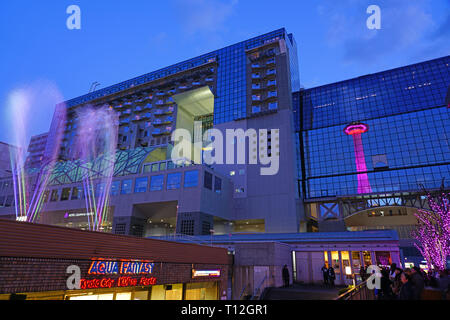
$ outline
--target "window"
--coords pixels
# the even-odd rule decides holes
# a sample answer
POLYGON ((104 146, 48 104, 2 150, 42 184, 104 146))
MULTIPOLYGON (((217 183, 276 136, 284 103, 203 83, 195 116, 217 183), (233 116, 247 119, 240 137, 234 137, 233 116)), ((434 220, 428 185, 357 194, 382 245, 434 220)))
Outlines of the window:
POLYGON ((81 199, 82 193, 82 188, 80 187, 73 187, 72 190, 71 200, 76 200, 81 199))
POLYGON ((121 194, 131 194, 132 192, 132 180, 130 179, 128 180, 123 180, 122 183, 121 190, 121 194))
POLYGON ((197 187, 198 185, 198 171, 196 170, 192 171, 187 171, 185 172, 184 181, 184 187, 197 187))
POLYGON ((245 175, 245 169, 240 169, 239 171, 239 175, 245 175))
POLYGON ((68 188, 65 188, 62 190, 61 201, 64 201, 69 200, 70 194, 70 190, 72 189, 68 188))
POLYGON ((276 102, 271 102, 273 103, 269 103, 269 110, 274 110, 278 109, 278 103, 276 102))
POLYGON ((277 95, 277 91, 271 91, 268 93, 268 97, 276 97, 277 95))
POLYGON ((261 87, 262 86, 258 83, 254 84, 252 84, 252 89, 260 89, 261 87))
POLYGON ((194 220, 182 220, 181 225, 181 234, 190 235, 194 235, 194 220))
POLYGON ((105 183, 101 183, 96 185, 95 194, 96 197, 100 197, 103 193, 105 188, 105 183))
POLYGON ((59 194, 58 190, 52 190, 51 195, 51 199, 49 200, 53 202, 58 201, 59 195, 59 194))
POLYGON ((205 170, 204 177, 204 187, 210 190, 212 190, 212 176, 213 178, 212 174, 206 171, 205 170))
POLYGON ((147 177, 136 178, 135 188, 134 192, 137 193, 142 193, 147 191, 147 187, 148 179, 147 177))
POLYGON ((145 166, 144 164, 143 173, 147 173, 151 172, 151 164, 146 164, 145 166))
POLYGON ((180 188, 181 178, 181 173, 179 172, 175 173, 168 174, 167 179, 167 190, 171 190, 178 189, 180 188))
POLYGON ((160 171, 164 171, 166 168, 166 164, 167 163, 163 162, 161 163, 160 164, 160 168, 159 166, 160 171))
POLYGON ((222 189, 222 180, 216 176, 214 182, 214 191, 217 193, 221 193, 222 189))
POLYGON ((156 164, 152 164, 152 166, 151 171, 154 172, 158 172, 159 170, 159 163, 154 163, 156 164))
MULTIPOLYGON (((14 205, 14 196, 12 195, 8 196, 7 196, 5 204, 5 207, 10 207, 14 205)), ((57 191, 56 189, 55 191, 57 191)))
POLYGON ((261 99, 261 95, 252 95, 252 100, 255 101, 260 101, 261 99))
POLYGON ((163 190, 164 178, 164 176, 162 175, 158 175, 156 176, 152 176, 151 179, 150 187, 150 191, 159 191, 163 190))
POLYGON ((111 188, 110 192, 111 196, 115 196, 119 194, 120 185, 120 181, 114 181, 113 183, 112 181, 111 188))
POLYGON ((259 113, 261 111, 261 107, 259 106, 253 106, 252 109, 252 113, 259 113))

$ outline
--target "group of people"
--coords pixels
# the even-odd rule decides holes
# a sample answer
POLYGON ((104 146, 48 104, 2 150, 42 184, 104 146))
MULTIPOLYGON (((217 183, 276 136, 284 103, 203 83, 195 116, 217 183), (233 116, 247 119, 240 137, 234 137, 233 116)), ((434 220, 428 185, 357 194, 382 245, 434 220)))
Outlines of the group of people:
POLYGON ((335 282, 336 276, 334 268, 332 266, 326 267, 328 266, 324 265, 321 270, 323 274, 323 281, 325 286, 328 287, 335 287, 335 282))
POLYGON ((435 288, 439 288, 442 294, 442 299, 446 299, 447 294, 449 290, 450 281, 449 270, 446 270, 438 272, 423 272, 419 267, 407 268, 403 270, 397 267, 395 263, 389 268, 384 268, 381 270, 380 289, 376 289, 376 295, 379 300, 420 300, 424 289, 427 285, 435 288))

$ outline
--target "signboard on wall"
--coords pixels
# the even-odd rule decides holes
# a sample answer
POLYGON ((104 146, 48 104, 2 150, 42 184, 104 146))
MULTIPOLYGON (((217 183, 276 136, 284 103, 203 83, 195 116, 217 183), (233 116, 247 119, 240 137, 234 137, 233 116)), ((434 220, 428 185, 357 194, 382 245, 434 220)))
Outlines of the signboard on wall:
POLYGON ((88 289, 107 288, 118 287, 141 286, 156 285, 156 278, 148 275, 152 274, 154 267, 154 263, 147 260, 132 260, 122 259, 118 260, 98 258, 93 258, 87 273, 90 279, 84 278, 80 280, 80 289, 88 289), (91 277, 99 275, 106 277, 91 277), (121 275, 118 278, 117 275, 121 275))
POLYGON ((192 269, 192 278, 203 278, 216 277, 220 277, 221 273, 221 271, 219 270, 200 270, 192 269))

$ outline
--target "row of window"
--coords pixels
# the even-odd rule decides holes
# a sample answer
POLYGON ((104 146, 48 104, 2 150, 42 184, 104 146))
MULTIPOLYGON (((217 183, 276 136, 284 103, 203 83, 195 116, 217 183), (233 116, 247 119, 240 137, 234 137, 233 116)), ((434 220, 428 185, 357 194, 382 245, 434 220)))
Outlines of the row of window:
MULTIPOLYGON (((149 177, 140 177, 135 179, 133 188, 133 179, 129 179, 113 181, 111 185, 110 192, 110 196, 124 195, 133 193, 143 193, 149 191, 160 191, 164 190, 164 181, 165 175, 157 175, 149 177)), ((182 182, 182 172, 176 172, 167 174, 165 190, 176 190, 181 188, 181 184, 185 188, 193 188, 199 185, 199 170, 184 171, 184 179, 182 182)), ((62 190, 56 189, 44 192, 44 203, 49 197, 51 202, 71 200, 77 200, 86 197, 85 190, 80 185, 72 188, 63 188, 62 190)), ((222 179, 206 171, 204 171, 203 187, 220 194, 222 191, 222 179)), ((94 192, 95 197, 99 197, 105 190, 105 183, 97 183, 94 192)), ((13 200, 13 196, 9 196, 7 202, 10 207, 13 200)), ((0 207, 3 201, 8 197, 0 197, 0 207)))

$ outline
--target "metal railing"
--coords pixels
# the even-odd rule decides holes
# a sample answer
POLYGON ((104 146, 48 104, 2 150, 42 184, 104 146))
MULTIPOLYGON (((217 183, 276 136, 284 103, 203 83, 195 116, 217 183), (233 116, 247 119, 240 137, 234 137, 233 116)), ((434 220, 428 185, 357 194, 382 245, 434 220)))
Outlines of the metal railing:
POLYGON ((258 287, 254 289, 253 294, 250 299, 251 300, 256 300, 257 295, 260 291, 262 285, 263 285, 267 278, 267 275, 265 275, 265 276, 261 282, 260 283, 258 287))
POLYGON ((239 300, 242 300, 243 296, 245 291, 250 285, 248 282, 243 288, 239 296, 239 300))
POLYGON ((367 280, 363 282, 362 282, 346 292, 341 295, 334 300, 375 300, 375 297, 374 290, 370 290, 367 286, 367 280))
POLYGON ((193 243, 197 244, 210 245, 210 243, 206 241, 201 240, 193 236, 191 236, 183 234, 171 234, 165 236, 155 237, 153 238, 157 238, 160 240, 172 241, 177 242, 181 241, 182 242, 186 242, 193 243))

